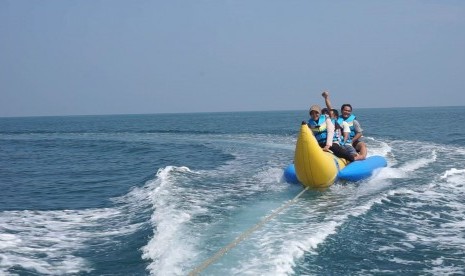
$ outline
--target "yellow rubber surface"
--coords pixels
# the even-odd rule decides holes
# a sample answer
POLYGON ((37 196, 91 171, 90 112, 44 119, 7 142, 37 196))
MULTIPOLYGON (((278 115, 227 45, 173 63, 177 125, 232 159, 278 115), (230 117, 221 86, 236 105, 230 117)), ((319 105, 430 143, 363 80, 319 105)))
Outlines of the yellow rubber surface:
POLYGON ((333 184, 336 179, 339 170, 343 169, 346 165, 346 161, 335 156, 329 152, 323 151, 319 145, 316 139, 306 124, 302 124, 296 145, 294 161, 295 169, 298 180, 304 185, 313 188, 324 188, 333 184))

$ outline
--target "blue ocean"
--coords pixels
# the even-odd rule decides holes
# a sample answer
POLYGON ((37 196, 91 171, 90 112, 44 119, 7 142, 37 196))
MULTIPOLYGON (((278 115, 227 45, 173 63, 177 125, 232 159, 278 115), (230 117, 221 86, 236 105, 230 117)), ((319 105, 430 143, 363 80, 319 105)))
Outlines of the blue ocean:
POLYGON ((460 126, 465 120, 465 107, 354 109, 363 128, 369 155, 383 155, 389 166, 378 171, 369 179, 355 183, 339 181, 326 190, 307 190, 297 200, 291 201, 305 188, 283 181, 283 169, 293 162, 295 144, 301 121, 309 119, 307 110, 295 111, 45 117, 0 118, 0 275, 187 275, 265 218, 286 204, 280 213, 257 228, 248 236, 200 271, 202 275, 465 275, 465 129, 460 126))

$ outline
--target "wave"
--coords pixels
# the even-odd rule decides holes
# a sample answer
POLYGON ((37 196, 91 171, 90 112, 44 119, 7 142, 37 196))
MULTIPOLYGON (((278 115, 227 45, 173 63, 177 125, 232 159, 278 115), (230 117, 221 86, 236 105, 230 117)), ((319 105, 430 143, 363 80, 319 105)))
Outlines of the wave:
POLYGON ((203 206, 208 205, 208 195, 202 198, 189 188, 178 184, 177 182, 182 180, 175 177, 193 173, 188 167, 181 167, 169 166, 158 170, 155 179, 147 182, 144 189, 148 192, 146 198, 152 206, 153 210, 151 221, 154 229, 152 238, 142 249, 144 259, 151 260, 151 262, 147 268, 153 275, 182 274, 183 270, 183 264, 189 261, 194 252, 195 242, 195 238, 189 238, 188 233, 192 233, 187 224, 192 221, 193 216, 207 212, 203 206))
POLYGON ((465 169, 459 169, 453 168, 451 169, 446 171, 441 177, 442 179, 446 179, 449 181, 463 180, 463 178, 462 178, 465 174, 465 169))
POLYGON ((0 250, 1 254, 0 269, 1 274, 8 274, 14 271, 26 271, 50 275, 76 274, 84 272, 88 273, 93 270, 92 263, 78 253, 91 245, 111 243, 113 238, 132 234, 141 227, 141 223, 127 224, 127 215, 117 208, 104 208, 102 209, 43 211, 8 211, 0 212, 0 250))
MULTIPOLYGON (((332 235, 337 233, 339 227, 351 218, 364 215, 375 204, 380 204, 385 197, 376 197, 361 204, 352 205, 367 195, 356 192, 352 189, 346 190, 346 186, 336 185, 326 192, 322 193, 311 191, 274 220, 267 223, 264 227, 253 234, 249 240, 245 241, 229 252, 225 260, 221 260, 221 264, 213 264, 206 274, 256 275, 261 274, 286 275, 294 273, 294 268, 305 254, 317 254, 316 249, 332 235)), ((250 206, 251 210, 258 207, 250 206)), ((356 191, 360 190, 355 186, 356 191)))
MULTIPOLYGON (((190 269, 200 262, 202 257, 210 255, 224 242, 234 238, 235 228, 243 229, 245 218, 235 217, 235 219, 229 216, 242 213, 239 203, 244 204, 248 199, 252 200, 265 189, 272 191, 281 190, 286 188, 280 180, 283 171, 279 168, 270 168, 257 172, 249 178, 237 179, 237 170, 244 169, 242 157, 238 155, 235 159, 215 170, 203 171, 192 171, 186 167, 169 166, 159 169, 154 179, 147 182, 137 193, 148 195, 144 200, 149 200, 153 210, 151 221, 153 229, 153 235, 148 243, 142 249, 144 259, 152 261, 147 268, 152 275, 183 275, 190 269), (231 229, 234 233, 224 233, 225 229, 231 229)), ((268 208, 259 212, 265 213, 270 209, 268 208)), ((245 214, 250 215, 248 207, 245 214)))
POLYGON ((463 273, 463 254, 459 253, 465 245, 465 238, 462 234, 465 230, 465 204, 463 200, 465 193, 465 170, 459 170, 452 168, 433 178, 425 185, 410 185, 406 187, 398 188, 387 192, 387 198, 383 201, 383 205, 393 205, 393 208, 388 208, 380 223, 391 231, 397 231, 397 240, 389 246, 380 247, 379 250, 385 254, 399 256, 393 262, 401 264, 411 262, 420 261, 423 266, 422 274, 434 274, 439 272, 447 274, 463 273), (408 255, 398 253, 400 252, 409 252, 408 255), (440 250, 441 254, 437 255, 436 250, 440 250))

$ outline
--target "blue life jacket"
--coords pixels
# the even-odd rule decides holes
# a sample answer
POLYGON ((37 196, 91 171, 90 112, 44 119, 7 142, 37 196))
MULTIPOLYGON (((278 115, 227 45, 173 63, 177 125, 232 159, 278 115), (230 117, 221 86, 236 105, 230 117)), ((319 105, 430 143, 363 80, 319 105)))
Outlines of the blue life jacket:
POLYGON ((339 116, 337 121, 342 127, 344 120, 349 126, 350 130, 349 139, 345 142, 347 143, 351 143, 354 136, 355 136, 355 132, 354 121, 356 118, 357 117, 353 114, 352 114, 347 118, 345 119, 341 116, 339 116))
MULTIPOLYGON (((326 115, 320 115, 320 117, 318 120, 318 122, 310 118, 308 121, 308 125, 311 130, 313 133, 319 144, 325 144, 326 142, 327 136, 327 132, 326 115)), ((332 141, 338 141, 338 139, 335 134, 332 141)))

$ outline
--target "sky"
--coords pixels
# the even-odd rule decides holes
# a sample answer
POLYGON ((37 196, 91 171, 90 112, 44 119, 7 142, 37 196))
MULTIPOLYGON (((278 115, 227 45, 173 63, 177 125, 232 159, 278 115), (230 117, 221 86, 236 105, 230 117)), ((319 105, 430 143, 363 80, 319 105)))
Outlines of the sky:
POLYGON ((408 0, 325 1, 313 0, 124 0, 0 0, 0 117, 67 115, 134 114, 248 111, 304 110, 313 104, 324 104, 321 92, 328 88, 334 106, 350 102, 354 108, 445 106, 465 106, 465 0, 422 1, 408 0))

